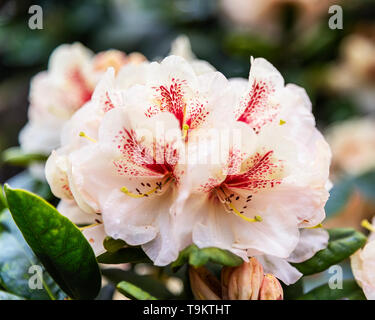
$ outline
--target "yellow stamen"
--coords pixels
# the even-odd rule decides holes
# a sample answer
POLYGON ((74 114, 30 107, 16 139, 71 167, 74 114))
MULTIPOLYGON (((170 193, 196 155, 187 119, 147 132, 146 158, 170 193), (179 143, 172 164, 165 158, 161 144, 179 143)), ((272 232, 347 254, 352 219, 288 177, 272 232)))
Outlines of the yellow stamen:
POLYGON ((255 218, 249 218, 242 214, 236 209, 232 203, 228 203, 229 206, 233 211, 236 215, 245 220, 249 222, 261 222, 263 220, 261 216, 257 215, 253 217, 255 218))
POLYGON ((238 210, 236 208, 231 201, 227 196, 225 192, 222 187, 216 189, 219 199, 223 199, 224 204, 228 206, 231 210, 233 212, 238 216, 244 220, 250 222, 259 222, 263 221, 262 217, 258 215, 255 215, 254 218, 251 218, 247 217, 244 215, 238 210))
POLYGON ((189 129, 189 125, 185 124, 184 124, 182 128, 183 130, 183 139, 185 139, 187 135, 189 129))
POLYGON ((96 140, 88 136, 82 131, 79 133, 79 136, 87 139, 95 143, 97 142, 96 140))
POLYGON ((155 188, 153 189, 144 194, 136 194, 129 191, 126 187, 122 187, 121 190, 122 192, 131 197, 136 198, 140 198, 145 197, 145 195, 146 193, 146 196, 151 194, 155 192, 157 188, 155 188))
POLYGON ((365 219, 366 220, 362 220, 361 225, 363 227, 368 230, 372 232, 375 232, 375 226, 372 225, 369 221, 365 219))
POLYGON ((287 122, 281 119, 280 120, 279 124, 282 125, 286 123, 287 122))
POLYGON ((79 228, 79 229, 81 232, 86 229, 94 227, 100 225, 100 223, 96 223, 83 227, 79 228))
POLYGON ((168 174, 165 178, 161 185, 154 188, 144 193, 140 193, 136 194, 129 191, 127 187, 125 187, 125 186, 120 189, 121 191, 122 192, 131 197, 136 198, 141 198, 146 197, 154 193, 158 190, 161 190, 161 186, 166 184, 170 179, 170 175, 168 174))
POLYGON ((305 229, 313 229, 322 228, 323 226, 321 223, 317 225, 312 227, 308 227, 305 229))

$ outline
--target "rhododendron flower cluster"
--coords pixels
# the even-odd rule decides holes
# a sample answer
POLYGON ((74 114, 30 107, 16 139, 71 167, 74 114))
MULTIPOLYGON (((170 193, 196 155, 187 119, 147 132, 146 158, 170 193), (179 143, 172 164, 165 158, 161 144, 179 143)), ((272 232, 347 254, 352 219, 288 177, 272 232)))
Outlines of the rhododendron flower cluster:
POLYGON ((75 218, 92 224, 83 230, 98 255, 103 251, 102 243, 105 236, 123 240, 129 245, 140 246, 156 265, 166 265, 175 260, 182 249, 193 243, 201 248, 213 246, 233 252, 246 261, 253 256, 261 259, 265 270, 272 269, 272 273, 287 283, 295 282, 300 276, 287 262, 304 261, 326 245, 328 237, 323 229, 306 230, 319 225, 325 217, 324 206, 328 198, 330 150, 325 140, 316 128, 310 102, 304 90, 294 85, 285 85, 282 76, 271 64, 262 58, 252 59, 249 79, 227 79, 221 73, 172 54, 160 62, 123 67, 121 72, 127 75, 125 83, 116 78, 114 69, 109 69, 96 87, 91 100, 71 117, 63 129, 60 148, 53 152, 47 162, 46 175, 54 195, 60 197, 68 215, 74 209, 75 218), (278 268, 272 268, 273 261, 278 261, 278 268))
POLYGON ((95 55, 88 49, 78 42, 70 45, 66 44, 61 45, 54 50, 49 59, 48 70, 39 73, 32 79, 30 87, 30 94, 29 121, 20 134, 20 144, 24 152, 31 153, 40 153, 48 155, 55 148, 60 147, 60 135, 62 127, 71 116, 88 101, 90 100, 94 89, 100 78, 108 67, 113 67, 117 72, 124 64, 137 64, 146 60, 142 54, 138 53, 134 53, 127 55, 119 50, 109 50, 101 52, 95 55))

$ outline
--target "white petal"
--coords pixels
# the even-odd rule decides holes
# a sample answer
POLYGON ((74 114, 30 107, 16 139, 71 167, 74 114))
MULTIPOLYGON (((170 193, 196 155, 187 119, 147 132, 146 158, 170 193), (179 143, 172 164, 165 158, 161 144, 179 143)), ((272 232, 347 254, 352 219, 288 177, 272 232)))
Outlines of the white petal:
POLYGON ((61 200, 58 205, 57 209, 62 215, 66 216, 69 220, 78 225, 86 225, 95 223, 95 219, 100 218, 96 215, 87 213, 81 210, 74 200, 61 200))
POLYGON ((106 251, 103 245, 103 242, 106 236, 107 236, 104 230, 104 228, 103 224, 102 224, 91 227, 88 227, 84 228, 82 232, 83 234, 91 245, 96 256, 98 256, 106 251))
POLYGON ((128 64, 121 68, 116 78, 116 86, 120 89, 124 90, 127 89, 136 84, 143 85, 146 83, 147 76, 147 72, 148 68, 147 69, 148 62, 145 62, 141 64, 128 64))
POLYGON ((19 138, 20 144, 23 151, 27 153, 39 153, 49 155, 55 148, 59 147, 60 143, 60 131, 62 127, 62 123, 58 126, 54 125, 42 124, 30 122, 20 131, 19 138))
POLYGON ((359 250, 353 255, 351 257, 351 265, 354 277, 358 283, 362 288, 365 294, 367 299, 371 300, 375 300, 375 276, 374 272, 375 264, 375 241, 371 241, 366 244, 364 248, 359 250))
POLYGON ((168 55, 174 55, 182 57, 187 60, 192 60, 196 58, 193 52, 192 51, 190 42, 189 38, 185 35, 180 35, 172 42, 170 54, 168 55))
MULTIPOLYGON (((67 71, 78 66, 84 70, 89 69, 90 65, 90 61, 93 55, 91 51, 79 43, 70 44, 63 44, 56 48, 50 56, 48 68, 53 75, 57 77, 64 76, 67 71)), ((57 81, 62 81, 64 80, 58 77, 57 81)))
MULTIPOLYGON (((263 222, 250 222, 244 220, 232 212, 227 212, 224 208, 223 204, 216 199, 206 200, 206 203, 202 203, 201 207, 197 209, 200 218, 200 222, 195 224, 193 230, 193 242, 202 247, 211 246, 216 246, 225 249, 232 250, 252 250, 285 258, 288 257, 291 252, 295 247, 298 241, 298 232, 296 218, 289 214, 288 210, 280 210, 275 216, 273 207, 258 204, 254 206, 254 211, 248 215, 250 219, 259 214, 263 217, 263 222)), ((190 207, 189 198, 185 204, 187 212, 190 207)), ((268 201, 263 202, 268 204, 268 201)))
POLYGON ((182 57, 188 61, 189 61, 192 67, 197 75, 203 74, 209 72, 215 71, 215 69, 212 65, 207 62, 203 60, 198 60, 192 50, 189 38, 184 35, 180 35, 173 41, 169 55, 174 55, 182 57))
POLYGON ((69 162, 67 157, 63 149, 52 152, 46 163, 45 170, 45 175, 48 182, 50 186, 52 193, 57 197, 64 199, 71 199, 73 198, 70 187, 68 178, 69 162))
POLYGON ((267 255, 260 256, 255 256, 262 265, 264 269, 265 273, 270 273, 282 281, 287 285, 293 284, 301 278, 303 274, 299 272, 296 268, 291 265, 284 259, 279 258, 267 255))
POLYGON ((296 263, 300 263, 314 256, 316 252, 317 252, 327 247, 329 238, 329 234, 326 230, 319 228, 315 229, 302 229, 300 232, 300 236, 299 241, 296 248, 287 259, 290 262, 296 263))

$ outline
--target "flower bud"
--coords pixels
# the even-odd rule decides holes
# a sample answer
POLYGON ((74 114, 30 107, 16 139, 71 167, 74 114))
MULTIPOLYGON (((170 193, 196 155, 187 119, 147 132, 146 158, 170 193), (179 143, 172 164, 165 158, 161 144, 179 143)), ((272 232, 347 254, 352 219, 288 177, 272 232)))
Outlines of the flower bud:
POLYGON ((231 275, 236 268, 232 267, 223 267, 221 273, 221 285, 222 295, 222 299, 227 300, 229 299, 228 292, 229 280, 231 275))
POLYGON ((127 56, 128 58, 128 63, 135 64, 140 64, 146 61, 147 61, 146 57, 142 54, 138 52, 132 52, 127 56))
POLYGON ((283 300, 283 291, 282 287, 279 282, 274 275, 270 274, 266 274, 263 279, 263 281, 260 289, 259 300, 283 300))
MULTIPOLYGON (((231 269, 234 269, 230 274, 228 270, 223 270, 222 274, 222 278, 228 278, 228 298, 231 300, 257 300, 259 295, 259 291, 262 283, 264 274, 262 265, 258 261, 257 259, 253 257, 248 262, 244 262, 241 266, 231 269)), ((226 282, 227 280, 223 281, 226 282)))
POLYGON ((194 295, 195 299, 200 300, 220 300, 221 292, 220 284, 216 277, 212 274, 206 268, 202 267, 198 268, 190 267, 189 270, 189 276, 191 288, 194 295))
POLYGON ((99 71, 106 71, 108 67, 112 67, 114 68, 116 73, 120 70, 122 66, 126 64, 127 60, 127 58, 126 54, 120 51, 116 50, 106 50, 108 51, 101 52, 96 55, 93 60, 93 64, 94 70, 99 71))

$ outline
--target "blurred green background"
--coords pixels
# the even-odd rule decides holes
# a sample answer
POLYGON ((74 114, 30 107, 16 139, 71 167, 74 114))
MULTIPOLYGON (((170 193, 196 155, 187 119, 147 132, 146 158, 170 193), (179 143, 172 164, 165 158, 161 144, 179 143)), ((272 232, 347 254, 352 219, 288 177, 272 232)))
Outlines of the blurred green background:
MULTIPOLYGON (((249 56, 262 56, 269 60, 281 71, 287 82, 293 82, 306 88, 314 106, 313 110, 319 126, 323 128, 332 122, 346 119, 364 113, 350 95, 332 90, 327 85, 327 71, 331 65, 339 62, 341 42, 350 34, 363 33, 374 42, 375 2, 371 0, 353 1, 312 1, 307 9, 304 1, 263 1, 271 4, 263 10, 262 18, 244 25, 243 21, 237 21, 233 10, 242 10, 237 1, 233 1, 228 12, 228 1, 202 0, 116 0, 47 1, 11 0, 0 1, 0 151, 18 144, 18 133, 27 120, 28 94, 30 78, 47 67, 48 58, 54 48, 63 43, 81 42, 95 52, 112 48, 120 49, 126 52, 140 51, 150 59, 159 59, 169 53, 171 41, 181 34, 189 35, 194 53, 200 58, 207 60, 228 77, 247 77, 249 70, 249 56), (332 31, 328 26, 328 6, 336 3, 342 6, 344 14, 344 29, 332 31), (28 7, 38 3, 43 9, 43 30, 32 30, 28 28, 28 7)), ((20 169, 0 165, 0 182, 4 182, 20 169)), ((250 10, 260 5, 261 1, 247 0, 250 10)))

